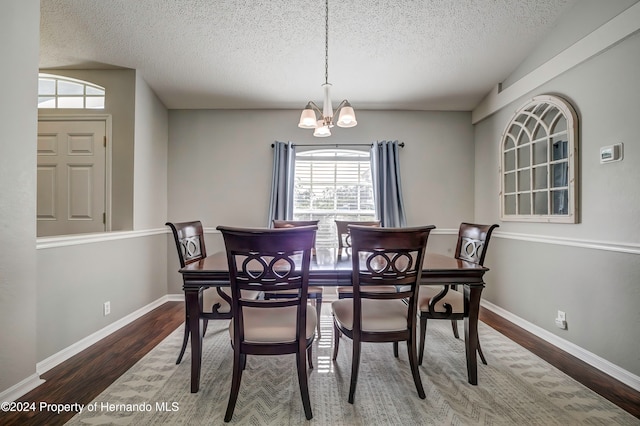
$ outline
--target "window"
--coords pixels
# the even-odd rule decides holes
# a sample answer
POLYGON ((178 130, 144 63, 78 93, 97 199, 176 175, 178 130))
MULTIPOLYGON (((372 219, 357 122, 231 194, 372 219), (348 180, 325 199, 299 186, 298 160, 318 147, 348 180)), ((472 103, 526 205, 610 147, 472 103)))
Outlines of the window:
POLYGON ((558 222, 578 223, 576 192, 578 142, 577 137, 577 116, 570 104, 557 96, 539 96, 532 99, 517 111, 507 126, 501 142, 501 190, 500 194, 501 206, 501 219, 508 221, 558 222))
POLYGON ((369 152, 339 149, 325 149, 297 153, 295 165, 294 207, 293 220, 320 220, 316 240, 316 247, 337 247, 337 233, 334 220, 374 220, 375 216, 370 159, 369 152))
POLYGON ((105 89, 100 86, 87 82, 70 78, 48 74, 40 73, 38 87, 38 108, 48 108, 59 109, 63 108, 78 109, 104 109, 105 105, 105 89))

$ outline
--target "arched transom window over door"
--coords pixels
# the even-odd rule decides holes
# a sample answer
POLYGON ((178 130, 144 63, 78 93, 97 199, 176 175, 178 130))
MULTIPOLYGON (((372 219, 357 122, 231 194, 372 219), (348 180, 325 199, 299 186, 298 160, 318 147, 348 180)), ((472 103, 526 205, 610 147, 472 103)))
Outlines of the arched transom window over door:
POLYGON ((64 76, 39 73, 38 88, 38 108, 42 109, 46 108, 57 109, 105 109, 105 88, 90 82, 79 80, 64 76))
POLYGON ((516 112, 506 127, 501 140, 500 194, 501 212, 501 219, 507 221, 578 223, 577 197, 578 133, 577 115, 571 105, 559 96, 542 95, 533 98, 516 112))

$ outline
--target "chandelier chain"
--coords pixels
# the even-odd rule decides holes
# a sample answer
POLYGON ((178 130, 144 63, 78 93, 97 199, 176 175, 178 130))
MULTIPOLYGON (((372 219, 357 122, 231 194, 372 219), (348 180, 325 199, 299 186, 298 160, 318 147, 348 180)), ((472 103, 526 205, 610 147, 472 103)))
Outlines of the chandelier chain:
POLYGON ((313 135, 317 137, 324 137, 331 136, 330 128, 334 127, 334 117, 339 114, 337 125, 339 127, 351 128, 357 125, 355 114, 350 103, 345 99, 340 102, 335 110, 333 109, 330 94, 331 85, 328 78, 329 70, 329 0, 325 0, 325 81, 323 85, 324 97, 324 102, 321 108, 312 101, 309 101, 301 114, 298 127, 305 129, 314 129, 313 135))
POLYGON ((329 19, 328 15, 329 11, 328 0, 326 0, 325 5, 325 83, 328 84, 328 48, 329 28, 329 19))

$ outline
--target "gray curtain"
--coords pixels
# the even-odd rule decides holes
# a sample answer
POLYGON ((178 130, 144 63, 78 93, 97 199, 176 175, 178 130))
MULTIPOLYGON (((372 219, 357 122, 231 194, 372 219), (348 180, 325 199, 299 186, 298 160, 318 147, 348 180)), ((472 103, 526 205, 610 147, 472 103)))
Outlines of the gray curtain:
POLYGON ((270 202, 268 222, 268 227, 272 227, 272 220, 291 220, 293 213, 293 195, 295 164, 295 146, 290 142, 275 142, 273 146, 273 170, 270 202))
POLYGON ((406 219, 402 193, 399 158, 399 145, 398 141, 383 141, 372 144, 370 159, 371 160, 372 178, 376 216, 380 220, 383 227, 402 227, 406 226, 406 219))

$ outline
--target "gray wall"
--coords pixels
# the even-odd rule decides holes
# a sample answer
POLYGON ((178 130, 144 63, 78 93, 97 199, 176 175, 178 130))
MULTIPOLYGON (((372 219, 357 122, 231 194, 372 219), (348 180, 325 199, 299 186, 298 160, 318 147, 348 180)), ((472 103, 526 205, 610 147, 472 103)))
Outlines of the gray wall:
MULTIPOLYGON (((0 5, 0 38, 9 42, 0 44, 0 53, 3 59, 2 76, 6 82, 5 95, 0 102, 0 126, 3 130, 0 148, 0 216, 2 220, 0 256, 0 321, 3 325, 0 341, 0 393, 26 392, 37 383, 36 364, 68 348, 94 333, 167 295, 166 252, 167 161, 168 121, 167 109, 134 70, 49 71, 95 82, 106 87, 109 93, 105 112, 113 114, 113 144, 114 230, 132 230, 134 226, 143 232, 131 232, 96 242, 47 247, 46 239, 36 242, 36 185, 37 85, 39 41, 39 1, 11 0, 0 5), (102 302, 111 300, 112 312, 107 318, 102 315, 102 302), (137 203, 134 210, 134 189, 137 203)), ((77 110, 56 112, 78 114, 77 110)))
POLYGON ((145 231, 140 235, 130 235, 123 239, 100 241, 87 244, 42 248, 37 251, 38 283, 38 321, 37 326, 38 348, 38 361, 42 361, 114 322, 167 295, 166 261, 167 257, 165 228, 167 197, 167 135, 168 111, 140 76, 135 81, 135 138, 125 150, 131 153, 131 172, 135 178, 129 191, 136 194, 134 214, 136 230, 145 231), (105 301, 111 302, 111 315, 104 316, 102 310, 105 301))
POLYGON ((140 74, 136 72, 135 101, 135 134, 133 182, 133 229, 137 230, 163 227, 166 221, 167 203, 168 125, 168 111, 140 74))
MULTIPOLYGON (((311 131, 297 128, 300 110, 267 111, 171 110, 169 114, 169 195, 168 216, 171 221, 201 220, 206 228, 214 228, 218 225, 267 226, 268 211, 273 158, 271 145, 274 140, 331 145, 342 143, 370 143, 377 140, 397 140, 405 142, 405 148, 401 149, 402 181, 409 225, 434 224, 440 229, 456 230, 462 220, 473 220, 473 146, 471 121, 469 112, 356 111, 359 125, 350 129, 335 128, 334 134, 328 139, 313 138, 311 131)), ((429 240, 429 250, 446 252, 453 244, 452 235, 436 233, 429 240)), ((181 280, 177 273, 177 260, 170 260, 168 266, 170 293, 180 293, 181 280)), ((218 234, 212 233, 207 240, 207 248, 210 253, 224 248, 218 234)), ((175 247, 171 241, 169 250, 175 255, 175 247)))
POLYGON ((35 374, 36 350, 36 253, 35 249, 36 229, 35 217, 36 155, 37 113, 36 108, 39 41, 39 0, 11 0, 0 4, 0 56, 3 63, 2 67, 3 95, 0 99, 0 192, 0 293, 0 323, 2 327, 0 349, 0 392, 35 374))
MULTIPOLYGON (((11 42, 0 44, 3 77, 10 83, 0 104, 2 139, 0 146, 0 209, 2 245, 0 249, 0 317, 3 327, 0 349, 0 392, 35 375, 35 364, 168 293, 181 293, 174 245, 162 226, 165 218, 176 221, 200 218, 209 231, 218 224, 256 226, 266 225, 272 156, 270 144, 275 140, 322 144, 309 133, 296 127, 300 111, 167 111, 140 77, 124 70, 134 101, 126 107, 136 119, 124 125, 133 136, 122 146, 124 171, 113 178, 125 219, 117 227, 133 231, 121 239, 64 247, 35 249, 35 204, 39 1, 11 0, 0 5, 0 35, 11 42), (102 301, 112 301, 112 315, 102 317, 102 301)), ((498 222, 498 148, 501 132, 514 109, 528 96, 555 91, 570 99, 580 114, 581 223, 576 225, 502 223, 489 252, 486 300, 635 374, 640 374, 638 350, 640 317, 635 305, 640 298, 638 248, 639 235, 638 214, 640 85, 636 75, 640 65, 640 35, 635 35, 556 79, 472 127, 469 113, 397 111, 358 111, 359 126, 352 129, 338 129, 327 143, 366 143, 383 139, 398 139, 406 143, 401 158, 409 224, 435 224, 440 229, 429 240, 429 251, 450 252, 459 221, 498 222), (625 161, 601 166, 597 162, 598 147, 624 141, 625 161), (564 332, 552 327, 556 309, 566 310, 569 329, 564 332), (542 242, 532 242, 521 235, 541 238, 542 242), (628 254, 616 248, 636 248, 628 254)), ((551 56, 565 28, 581 29, 578 18, 598 23, 593 0, 585 8, 574 10, 518 73, 523 73, 551 56)), ((209 251, 223 249, 218 233, 207 233, 209 251)))
MULTIPOLYGON (((105 101, 105 109, 99 112, 112 115, 112 215, 111 219, 112 231, 133 230, 134 170, 134 135, 136 108, 136 86, 136 70, 54 70, 42 69, 41 72, 74 78, 90 82, 105 87, 106 94, 105 101)), ((79 114, 79 109, 41 109, 38 113, 47 115, 60 114, 79 114)))
POLYGON ((572 8, 567 10, 553 30, 545 39, 540 41, 536 49, 527 56, 523 61, 503 82, 503 89, 505 89, 532 70, 575 43, 637 2, 639 0, 581 0, 572 8))
MULTIPOLYGON (((640 209, 640 145, 638 138, 640 131, 640 34, 636 33, 616 45, 534 90, 476 125, 474 131, 476 157, 476 219, 481 222, 495 221, 499 216, 499 146, 502 132, 516 109, 532 96, 549 93, 561 95, 570 101, 578 112, 580 137, 579 148, 579 200, 581 222, 577 224, 554 224, 503 222, 486 261, 493 270, 492 283, 485 289, 484 298, 503 309, 636 375, 640 375, 640 358, 637 351, 640 338, 640 255, 640 224, 638 220, 640 209), (624 143, 624 161, 605 165, 599 163, 599 147, 620 142, 624 143), (566 311, 568 330, 555 328, 554 320, 557 310, 566 311)), ((549 35, 551 40, 560 37, 567 27, 578 27, 573 19, 585 15, 580 4, 559 26, 561 30, 549 35)), ((543 48, 552 44, 548 40, 535 55, 550 57, 554 52, 543 48)))

